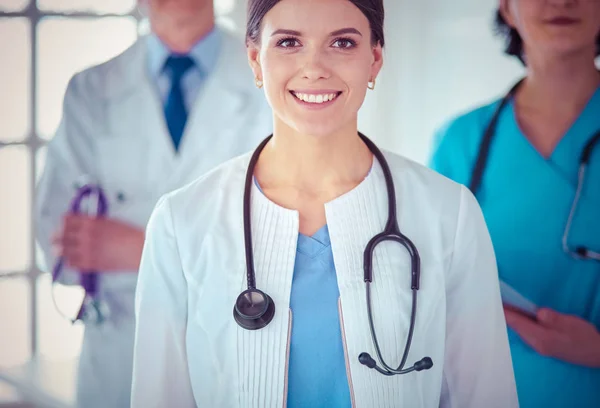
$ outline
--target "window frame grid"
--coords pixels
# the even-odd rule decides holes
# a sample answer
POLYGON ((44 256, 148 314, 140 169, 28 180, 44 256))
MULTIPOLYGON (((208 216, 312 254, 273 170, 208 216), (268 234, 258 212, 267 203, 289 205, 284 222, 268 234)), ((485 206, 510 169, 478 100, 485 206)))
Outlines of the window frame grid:
POLYGON ((30 336, 30 348, 31 358, 35 358, 38 353, 38 295, 37 284, 39 277, 45 274, 38 266, 38 258, 36 249, 35 226, 35 215, 37 160, 38 152, 49 142, 37 135, 37 105, 36 101, 38 64, 37 57, 37 31, 39 22, 43 19, 49 17, 61 17, 73 19, 83 19, 113 17, 133 17, 136 21, 137 34, 139 38, 140 23, 143 17, 137 6, 127 13, 63 12, 38 9, 36 0, 30 0, 28 5, 20 11, 0 11, 0 18, 26 18, 30 24, 29 30, 30 38, 30 75, 29 80, 30 84, 29 101, 30 106, 29 113, 29 132, 23 140, 11 142, 0 142, 0 149, 9 146, 25 146, 31 154, 29 185, 31 196, 29 212, 30 220, 30 237, 29 248, 31 259, 29 268, 21 271, 11 271, 0 275, 0 282, 10 279, 26 279, 29 287, 30 299, 30 314, 29 318, 30 336))

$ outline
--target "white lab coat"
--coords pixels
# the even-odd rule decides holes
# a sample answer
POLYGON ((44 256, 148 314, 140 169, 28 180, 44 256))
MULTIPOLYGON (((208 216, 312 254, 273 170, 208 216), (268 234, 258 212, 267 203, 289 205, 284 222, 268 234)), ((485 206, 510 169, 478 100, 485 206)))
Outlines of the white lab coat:
MULTIPOLYGON (((45 255, 48 269, 54 264, 49 238, 59 225, 73 195, 78 178, 83 175, 101 184, 108 196, 110 217, 143 229, 158 199, 162 194, 186 184, 225 160, 252 149, 272 131, 272 116, 263 92, 255 87, 252 74, 247 62, 244 44, 225 32, 216 68, 205 82, 200 96, 191 109, 179 152, 175 152, 166 126, 162 107, 157 90, 147 75, 145 39, 141 39, 122 54, 107 62, 75 75, 69 83, 65 96, 62 122, 48 149, 45 169, 38 186, 36 207, 37 217, 37 236, 45 255)), ((134 325, 134 296, 137 274, 125 271, 121 273, 100 275, 100 295, 107 301, 111 311, 110 321, 101 326, 87 325, 80 360, 78 389, 78 405, 86 408, 101 407, 119 408, 129 406, 134 325)), ((67 271, 61 281, 70 285, 78 282, 77 274, 67 271)))
MULTIPOLYGON (((247 287, 243 230, 243 199, 244 181, 250 154, 234 160, 161 200, 149 221, 136 296, 136 332, 132 397, 132 408, 172 407, 217 407, 221 408, 282 407, 286 405, 290 331, 293 317, 289 307, 299 222, 299 212, 280 207, 265 197, 253 183, 251 209, 253 245, 257 287, 271 296, 276 304, 273 321, 261 330, 249 331, 237 326, 232 313, 236 297, 247 287)), ((354 189, 324 205, 340 293, 339 312, 352 405, 361 408, 395 407, 418 408, 514 408, 518 404, 493 248, 480 208, 469 190, 417 164, 390 153, 386 154, 395 183, 399 228, 417 247, 421 261, 421 277, 415 330, 407 367, 427 355, 433 359, 432 369, 388 378, 358 363, 360 352, 375 354, 369 329, 363 275, 363 252, 368 240, 383 230, 388 215, 388 200, 382 169, 376 161, 368 177, 354 189)), ((406 343, 412 300, 409 255, 399 244, 386 242, 375 251, 372 293, 374 322, 382 352, 387 363, 397 368, 406 343)))

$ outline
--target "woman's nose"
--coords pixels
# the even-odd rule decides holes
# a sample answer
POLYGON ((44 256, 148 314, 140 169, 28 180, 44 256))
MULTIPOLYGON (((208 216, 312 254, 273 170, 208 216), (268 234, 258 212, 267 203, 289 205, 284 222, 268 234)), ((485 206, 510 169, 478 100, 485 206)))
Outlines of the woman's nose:
POLYGON ((330 77, 330 71, 327 62, 327 58, 322 51, 318 50, 311 50, 306 52, 305 57, 303 61, 302 73, 304 78, 312 80, 325 79, 330 77))

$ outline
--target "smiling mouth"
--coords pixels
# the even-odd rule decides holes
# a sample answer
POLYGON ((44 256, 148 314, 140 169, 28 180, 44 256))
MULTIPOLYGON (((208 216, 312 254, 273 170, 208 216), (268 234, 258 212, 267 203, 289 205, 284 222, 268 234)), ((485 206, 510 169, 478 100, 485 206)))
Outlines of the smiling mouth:
POLYGON ((313 93, 305 93, 293 91, 289 92, 297 99, 301 101, 306 103, 317 104, 321 104, 333 101, 339 97, 342 93, 341 91, 335 92, 313 93))
POLYGON ((570 25, 578 23, 578 20, 566 17, 557 17, 548 21, 549 24, 554 25, 570 25))

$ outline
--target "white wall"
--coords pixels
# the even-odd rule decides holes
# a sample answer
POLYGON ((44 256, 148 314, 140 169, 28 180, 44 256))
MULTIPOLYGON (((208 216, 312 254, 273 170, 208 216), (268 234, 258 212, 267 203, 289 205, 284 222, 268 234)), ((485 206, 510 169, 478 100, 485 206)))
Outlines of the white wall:
POLYGON ((375 135, 381 145, 423 163, 427 162, 432 135, 440 125, 457 114, 501 95, 522 75, 522 68, 517 61, 504 55, 502 51, 503 42, 493 34, 492 23, 497 0, 386 0, 386 59, 384 69, 374 95, 378 102, 366 105, 361 117, 365 131, 375 135))

